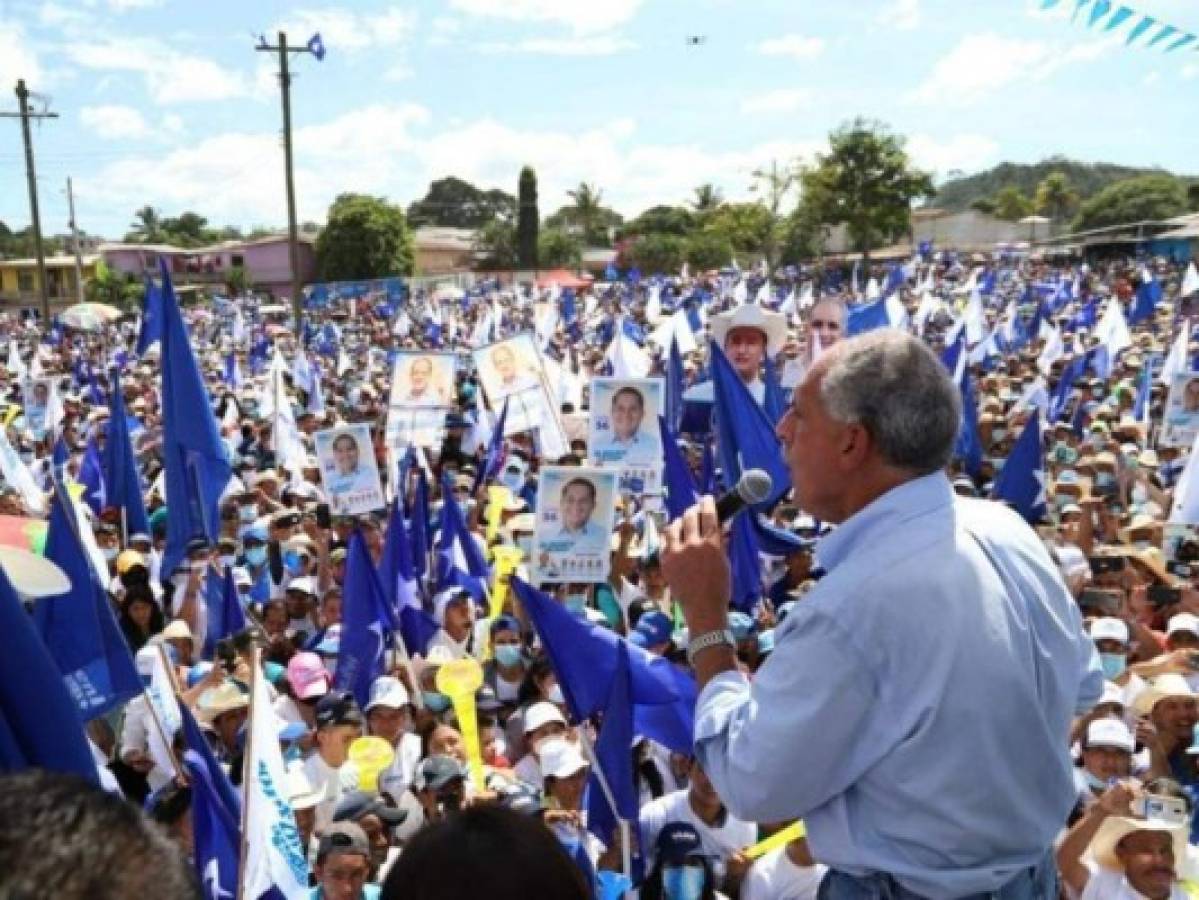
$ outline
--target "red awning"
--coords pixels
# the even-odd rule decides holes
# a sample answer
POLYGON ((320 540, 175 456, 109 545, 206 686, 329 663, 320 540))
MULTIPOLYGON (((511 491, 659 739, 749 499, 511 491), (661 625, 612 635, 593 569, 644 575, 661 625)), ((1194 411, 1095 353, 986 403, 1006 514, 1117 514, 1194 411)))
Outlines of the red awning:
POLYGON ((557 269, 545 273, 538 278, 536 283, 539 288, 546 288, 556 284, 561 288, 579 289, 590 286, 592 279, 588 276, 578 276, 564 269, 557 269))

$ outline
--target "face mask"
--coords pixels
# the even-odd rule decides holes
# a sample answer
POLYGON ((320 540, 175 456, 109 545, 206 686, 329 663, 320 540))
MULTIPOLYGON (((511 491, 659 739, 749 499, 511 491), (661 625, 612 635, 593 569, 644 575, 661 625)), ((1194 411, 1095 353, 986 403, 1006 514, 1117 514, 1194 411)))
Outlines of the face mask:
POLYGON ((1113 487, 1116 482, 1115 476, 1111 473, 1107 472, 1100 472, 1096 474, 1095 481, 1096 487, 1103 489, 1113 487))
POLYGON ((992 429, 992 440, 996 442, 1004 440, 1008 434, 1007 429, 992 429))
POLYGON ((1153 542, 1148 540, 1138 540, 1133 542, 1134 548, 1140 551, 1149 549, 1153 546, 1153 542))
POLYGON ((1105 678, 1109 680, 1113 680, 1124 673, 1126 666, 1126 659, 1124 655, 1108 653, 1099 653, 1101 665, 1105 678))
POLYGON ((1084 769, 1084 779, 1088 787, 1093 790, 1099 792, 1105 791, 1108 786, 1108 782, 1100 778, 1089 771, 1084 769))
POLYGON ((506 468, 500 475, 500 483, 517 493, 524 485, 524 477, 523 472, 518 469, 514 469, 506 468))
POLYGON ((289 574, 296 576, 302 574, 304 567, 302 555, 294 551, 288 551, 283 554, 283 563, 289 574))
POLYGON ((994 472, 997 473, 1001 470, 1006 459, 1002 457, 993 457, 988 459, 988 460, 992 466, 994 472))
POLYGON ((511 667, 517 665, 521 660, 521 648, 517 645, 495 645, 494 652, 496 660, 502 667, 511 667))
POLYGON ((253 547, 245 550, 245 557, 248 564, 252 566, 261 566, 266 560, 267 552, 265 547, 253 547))
POLYGON ((107 547, 101 548, 101 552, 105 560, 109 562, 113 561, 119 553, 119 548, 112 548, 107 547))
POLYGON ((548 697, 548 701, 557 705, 561 705, 565 703, 564 696, 559 684, 555 683, 554 687, 550 690, 548 697))
POLYGON ((1149 495, 1147 489, 1139 484, 1135 484, 1131 491, 1131 499, 1134 505, 1143 505, 1148 499, 1149 495))
POLYGON ((242 523, 250 523, 256 520, 257 516, 257 506, 243 506, 239 508, 239 518, 242 523))
POLYGON ((1098 448, 1106 443, 1106 437, 1101 433, 1091 433, 1087 439, 1087 443, 1093 448, 1098 448))
POLYGON ((19 455, 22 462, 26 465, 30 465, 34 460, 34 453, 27 451, 22 451, 19 455))
POLYGON ((565 599, 565 605, 568 610, 577 615, 581 615, 585 614, 587 597, 585 593, 575 595, 567 595, 565 599))
POLYGON ((666 900, 698 900, 702 895, 704 886, 705 872, 703 868, 698 866, 667 866, 662 869, 662 881, 663 895, 666 900))
POLYGON ((449 708, 451 702, 448 696, 439 692, 429 691, 423 691, 422 696, 425 707, 435 714, 439 714, 445 711, 449 708))
POLYGON ((222 554, 219 558, 220 565, 222 569, 226 568, 230 568, 234 566, 236 562, 236 558, 234 555, 222 554))

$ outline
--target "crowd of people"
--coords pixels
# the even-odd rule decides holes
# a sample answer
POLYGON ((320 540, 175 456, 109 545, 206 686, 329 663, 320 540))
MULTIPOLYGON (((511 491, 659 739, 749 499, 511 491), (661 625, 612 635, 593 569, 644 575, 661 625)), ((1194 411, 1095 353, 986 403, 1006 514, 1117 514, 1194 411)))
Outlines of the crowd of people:
MULTIPOLYGON (((255 681, 264 681, 287 772, 285 799, 295 821, 312 897, 613 896, 635 884, 642 898, 816 898, 827 867, 795 822, 808 808, 756 820, 738 819, 689 745, 672 746, 640 727, 625 748, 638 814, 596 828, 597 748, 606 716, 578 719, 568 678, 522 597, 536 570, 529 551, 537 526, 539 471, 548 466, 616 465, 641 426, 646 400, 632 387, 613 394, 611 450, 587 446, 593 376, 663 379, 663 433, 699 493, 718 493, 736 480, 718 446, 760 412, 775 427, 815 362, 852 334, 880 325, 914 333, 943 358, 961 392, 961 433, 947 470, 955 493, 1010 503, 1033 527, 1078 607, 1104 678, 1101 697, 1059 740, 1077 786, 1072 809, 1062 809, 1054 859, 1065 897, 1188 897, 1199 773, 1199 599, 1191 566, 1199 564, 1199 519, 1188 519, 1189 449, 1199 429, 1184 381, 1198 347, 1190 340, 1191 284, 1184 267, 1162 258, 1117 256, 1089 262, 923 248, 910 262, 867 270, 787 269, 771 276, 731 269, 686 277, 625 278, 579 290, 484 283, 465 292, 418 292, 394 299, 358 289, 309 306, 299 331, 266 323, 252 298, 201 303, 182 312, 210 405, 233 476, 221 492, 218 522, 204 522, 169 568, 167 548, 178 507, 164 469, 163 359, 156 344, 136 352, 147 319, 131 315, 83 329, 9 314, 0 325, 9 347, 0 390, 9 407, 0 515, 32 527, 72 495, 113 620, 146 687, 85 724, 108 801, 145 812, 109 811, 90 785, 28 774, 0 776, 0 832, 29 845, 28 829, 62 827, 51 806, 86 802, 80 827, 53 840, 142 847, 139 857, 80 854, 129 896, 140 882, 150 896, 181 896, 210 882, 194 847, 196 807, 185 723, 162 723, 150 687, 163 666, 180 705, 197 720, 214 762, 241 791, 255 681), (533 335, 566 448, 536 429, 507 435, 481 380, 473 352, 524 331, 533 335), (350 592, 360 590, 354 553, 369 555, 396 607, 379 670, 357 691, 346 680, 350 592), (428 446, 388 445, 396 352, 457 353, 454 383, 429 385, 431 366, 412 364, 411 393, 446 413, 428 446), (387 503, 350 515, 329 495, 342 471, 358 471, 360 447, 345 431, 332 442, 337 472, 323 472, 314 433, 366 423, 387 503), (147 528, 135 528, 101 473, 116 414, 131 443, 147 528), (465 709, 440 672, 467 658, 479 663, 483 681, 465 709), (459 516, 490 572, 473 581, 448 531, 459 516), (398 527, 414 556, 400 580, 383 563, 398 527), (1031 422, 1035 491, 1022 496, 1004 475, 1026 461, 1031 422), (739 381, 731 403, 716 371, 727 365, 739 381)), ((659 555, 676 497, 626 480, 617 493, 605 575, 589 582, 534 584, 585 628, 689 681, 688 630, 659 555)), ((769 509, 743 511, 762 529, 751 547, 750 584, 738 579, 728 619, 739 669, 749 679, 770 663, 785 622, 824 575, 833 529, 780 488, 769 509)), ((104 896, 77 872, 69 885, 54 870, 75 864, 9 851, 0 839, 0 895, 39 896, 29 885, 63 884, 61 896, 104 896)), ((967 702, 985 722, 990 694, 981 680, 967 702)))

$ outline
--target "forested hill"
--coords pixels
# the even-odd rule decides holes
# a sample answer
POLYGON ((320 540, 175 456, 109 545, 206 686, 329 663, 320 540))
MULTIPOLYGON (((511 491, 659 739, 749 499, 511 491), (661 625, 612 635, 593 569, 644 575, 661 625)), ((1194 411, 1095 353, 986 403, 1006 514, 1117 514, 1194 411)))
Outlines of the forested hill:
POLYGON ((1083 201, 1114 182, 1146 174, 1170 174, 1159 168, 1141 168, 1105 163, 1084 163, 1060 157, 1052 157, 1034 164, 1001 163, 984 172, 947 181, 938 191, 933 203, 937 207, 957 211, 967 210, 974 202, 990 200, 1003 188, 1016 187, 1024 196, 1033 197, 1041 181, 1052 172, 1062 172, 1083 201))

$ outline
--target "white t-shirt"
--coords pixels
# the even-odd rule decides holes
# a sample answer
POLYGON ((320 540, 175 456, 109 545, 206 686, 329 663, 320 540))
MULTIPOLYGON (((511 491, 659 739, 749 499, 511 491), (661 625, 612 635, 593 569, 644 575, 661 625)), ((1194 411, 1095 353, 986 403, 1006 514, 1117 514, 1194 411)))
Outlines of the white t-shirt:
POLYGON ((517 762, 513 769, 516 776, 523 782, 540 790, 544 789, 544 779, 537 759, 532 753, 528 753, 517 762))
POLYGON ((313 751, 304 761, 304 772, 313 790, 321 793, 322 798, 315 807, 315 832, 323 831, 331 822, 334 810, 343 792, 343 787, 339 769, 329 766, 317 752, 313 751))
POLYGON ((647 867, 652 867, 654 861, 652 857, 659 833, 664 826, 673 822, 684 822, 693 826, 700 836, 705 854, 719 858, 722 863, 730 856, 755 842, 758 833, 755 824, 742 821, 726 813, 723 825, 719 827, 709 826, 700 819, 693 810, 688 799, 689 789, 682 789, 659 798, 643 807, 640 814, 640 822, 643 845, 647 854, 647 867))
MULTIPOLYGON (((1091 873, 1086 886, 1080 896, 1080 900, 1144 900, 1144 896, 1129 884, 1122 872, 1100 867, 1091 861, 1086 864, 1091 873)), ((1188 895, 1176 881, 1171 888, 1169 900, 1188 900, 1188 895)))
POLYGON ((741 900, 814 900, 828 867, 818 863, 812 866, 798 866, 788 857, 785 846, 764 855, 753 864, 743 881, 740 894, 741 900))
POLYGON ((279 695, 273 706, 276 716, 286 724, 294 724, 307 725, 294 698, 287 695, 279 695))

